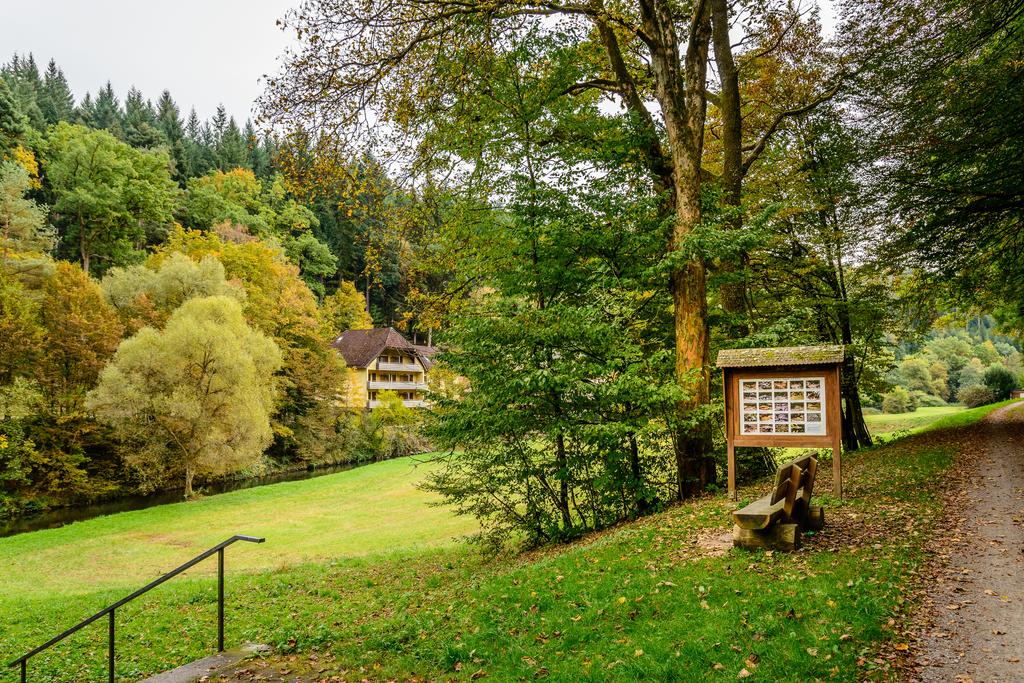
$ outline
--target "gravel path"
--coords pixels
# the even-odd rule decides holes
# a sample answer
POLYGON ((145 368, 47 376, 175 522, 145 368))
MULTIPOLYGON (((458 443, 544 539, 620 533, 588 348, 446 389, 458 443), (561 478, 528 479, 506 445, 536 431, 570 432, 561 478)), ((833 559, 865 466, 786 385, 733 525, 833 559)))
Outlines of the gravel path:
POLYGON ((979 424, 976 457, 963 459, 958 470, 968 483, 950 502, 950 530, 938 533, 943 542, 936 550, 941 564, 925 600, 927 625, 920 641, 919 670, 922 681, 954 681, 984 683, 1024 681, 1024 405, 1017 403, 997 411, 979 424))

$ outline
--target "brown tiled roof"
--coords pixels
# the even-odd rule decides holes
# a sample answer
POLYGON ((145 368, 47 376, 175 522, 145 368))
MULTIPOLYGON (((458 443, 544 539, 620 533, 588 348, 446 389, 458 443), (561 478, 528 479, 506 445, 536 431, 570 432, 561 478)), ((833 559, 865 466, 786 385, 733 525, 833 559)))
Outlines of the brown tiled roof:
POLYGON ((438 351, 437 347, 424 345, 415 345, 414 343, 413 347, 420 358, 425 370, 429 370, 434 364, 433 357, 438 351))
POLYGON ((821 365, 842 363, 844 355, 844 347, 840 345, 819 345, 813 346, 762 348, 728 349, 719 351, 717 358, 717 366, 722 368, 745 367, 765 367, 807 365, 821 365))
POLYGON ((330 346, 341 353, 349 367, 365 368, 386 349, 393 349, 407 352, 411 354, 418 355, 416 348, 410 343, 393 327, 344 331, 330 346))

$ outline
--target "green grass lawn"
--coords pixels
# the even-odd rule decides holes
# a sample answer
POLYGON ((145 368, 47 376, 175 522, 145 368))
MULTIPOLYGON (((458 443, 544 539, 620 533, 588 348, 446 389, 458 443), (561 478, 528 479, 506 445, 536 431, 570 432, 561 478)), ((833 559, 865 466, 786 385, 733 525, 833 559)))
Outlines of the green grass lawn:
MULTIPOLYGON (((231 571, 282 568, 311 561, 404 553, 449 546, 476 528, 471 519, 457 517, 446 509, 428 505, 437 498, 416 488, 432 465, 419 462, 424 458, 402 458, 312 479, 253 488, 196 500, 101 517, 57 528, 0 539, 0 595, 21 597, 88 594, 106 588, 140 585, 234 534, 265 536, 268 542, 258 546, 247 544, 235 545, 228 552, 226 562, 231 571)), ((206 563, 191 571, 198 574, 215 572, 216 562, 206 563)))
POLYGON ((937 407, 921 407, 910 413, 865 415, 865 421, 872 436, 891 436, 894 432, 905 431, 912 431, 921 429, 940 419, 966 410, 964 406, 956 405, 937 407))
MULTIPOLYGON (((746 668, 755 680, 794 681, 893 678, 889 658, 898 655, 896 626, 911 603, 910 580, 923 560, 923 545, 942 504, 932 487, 955 455, 955 437, 933 430, 847 457, 847 499, 840 502, 825 494, 827 530, 808 539, 807 551, 790 554, 703 549, 698 541, 728 532, 733 504, 721 496, 706 497, 590 537, 571 546, 489 560, 451 539, 474 526, 428 504, 430 497, 412 487, 424 470, 403 459, 321 478, 222 495, 198 502, 124 514, 0 541, 0 658, 7 661, 136 587, 143 580, 232 533, 266 534, 266 545, 233 547, 228 556, 228 642, 261 641, 276 648, 270 665, 296 673, 347 670, 346 679, 472 679, 486 673, 490 680, 734 680, 746 668)), ((118 612, 118 675, 129 681, 210 653, 215 641, 216 590, 209 574, 176 579, 118 612)), ((33 661, 29 680, 66 682, 104 680, 106 625, 97 623, 33 661)), ((961 425, 977 419, 994 406, 953 416, 961 425)), ((764 483, 741 490, 741 504, 768 489, 764 483)), ((0 674, 0 680, 16 680, 12 669, 0 674)))

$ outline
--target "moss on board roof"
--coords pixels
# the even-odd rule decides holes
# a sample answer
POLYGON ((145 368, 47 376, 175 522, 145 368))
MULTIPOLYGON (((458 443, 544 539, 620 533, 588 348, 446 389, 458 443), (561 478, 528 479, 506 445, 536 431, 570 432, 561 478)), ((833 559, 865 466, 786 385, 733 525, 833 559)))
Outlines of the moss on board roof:
POLYGON ((820 365, 841 363, 844 356, 844 347, 839 345, 821 345, 817 346, 782 347, 766 348, 728 349, 719 351, 717 358, 717 366, 722 368, 809 365, 820 365))

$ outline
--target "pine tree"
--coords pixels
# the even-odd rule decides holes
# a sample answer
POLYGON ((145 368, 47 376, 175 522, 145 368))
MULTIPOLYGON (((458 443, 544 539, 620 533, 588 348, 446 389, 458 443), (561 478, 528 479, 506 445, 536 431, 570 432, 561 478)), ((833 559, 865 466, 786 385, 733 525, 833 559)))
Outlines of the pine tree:
POLYGON ((208 130, 201 122, 194 108, 191 108, 186 127, 186 136, 184 142, 185 152, 184 177, 188 178, 203 175, 213 167, 208 158, 206 138, 208 130))
POLYGON ((81 102, 75 111, 74 122, 80 125, 90 126, 95 114, 95 104, 90 93, 86 92, 81 102))
POLYGON ((156 112, 156 124, 170 143, 174 143, 182 140, 185 134, 179 108, 174 101, 169 91, 165 89, 157 103, 156 112))
POLYGON ((109 80, 105 87, 100 90, 96 98, 91 120, 89 124, 92 128, 108 130, 117 138, 124 140, 123 113, 109 80))
POLYGON ((6 153, 13 149, 21 140, 29 128, 29 122, 21 110, 18 102, 7 82, 8 76, 0 74, 0 158, 4 157, 6 153))
POLYGON ((246 142, 233 117, 231 117, 218 142, 216 153, 217 153, 218 168, 224 171, 246 166, 248 161, 248 151, 246 142))
POLYGON ((39 96, 42 84, 34 57, 31 52, 27 58, 15 54, 9 64, 0 71, 8 77, 8 85, 20 109, 32 127, 42 131, 46 125, 45 119, 39 105, 39 96))
POLYGON ((75 113, 75 102, 63 71, 57 67, 55 61, 51 58, 44 77, 39 103, 46 122, 51 125, 61 121, 73 121, 75 113))
POLYGON ((264 140, 261 140, 251 120, 247 120, 243 132, 243 136, 247 150, 247 164, 257 177, 263 180, 268 179, 272 174, 269 151, 264 140))
POLYGON ((168 142, 161 131, 157 129, 156 113, 149 101, 144 100, 141 91, 134 87, 129 90, 125 103, 124 126, 125 141, 137 148, 151 148, 164 145, 168 142))
POLYGON ((185 132, 179 109, 168 90, 164 90, 158 101, 156 111, 156 126, 162 133, 167 142, 174 166, 172 175, 178 183, 182 186, 189 175, 188 156, 186 145, 185 132))

